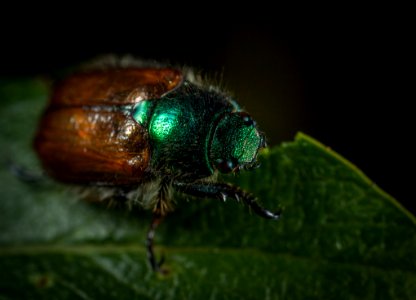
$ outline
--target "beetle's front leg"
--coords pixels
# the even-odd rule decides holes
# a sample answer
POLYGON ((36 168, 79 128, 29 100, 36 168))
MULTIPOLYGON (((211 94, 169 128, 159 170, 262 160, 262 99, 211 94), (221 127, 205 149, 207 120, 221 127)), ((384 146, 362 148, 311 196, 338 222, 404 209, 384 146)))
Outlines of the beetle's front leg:
POLYGON ((252 194, 248 193, 237 187, 230 184, 224 183, 217 183, 203 182, 199 181, 197 182, 188 183, 180 182, 173 182, 173 186, 176 190, 193 196, 202 197, 218 198, 225 201, 228 198, 232 198, 238 201, 242 200, 241 201, 252 209, 255 213, 264 218, 277 220, 280 215, 280 211, 272 212, 266 209, 259 205, 255 198, 252 194))

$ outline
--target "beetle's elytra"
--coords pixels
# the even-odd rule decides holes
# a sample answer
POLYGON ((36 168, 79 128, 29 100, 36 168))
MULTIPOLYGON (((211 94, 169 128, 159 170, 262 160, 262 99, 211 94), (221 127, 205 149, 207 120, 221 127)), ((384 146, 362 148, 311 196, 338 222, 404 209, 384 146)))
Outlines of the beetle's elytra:
POLYGON ((253 120, 230 96, 214 87, 195 82, 187 73, 175 68, 112 67, 78 72, 62 80, 55 85, 49 104, 41 120, 34 143, 35 148, 46 172, 52 177, 60 181, 74 184, 111 187, 119 195, 131 196, 130 191, 137 190, 135 197, 146 208, 152 209, 155 216, 147 240, 150 263, 154 270, 160 269, 153 256, 152 240, 155 228, 163 216, 172 209, 171 189, 198 197, 207 197, 224 199, 228 197, 240 200, 251 207, 254 212, 265 218, 277 219, 279 215, 260 207, 253 196, 230 184, 216 182, 211 179, 216 172, 227 173, 255 168, 259 149, 265 147, 265 139, 253 120))

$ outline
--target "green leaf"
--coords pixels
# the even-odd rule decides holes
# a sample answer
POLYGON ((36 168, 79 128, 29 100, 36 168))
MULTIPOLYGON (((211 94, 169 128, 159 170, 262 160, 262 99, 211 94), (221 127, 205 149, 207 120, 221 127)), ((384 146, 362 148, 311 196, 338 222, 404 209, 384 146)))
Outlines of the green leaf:
MULTIPOLYGON (((156 235, 157 254, 166 256, 166 267, 170 269, 170 275, 162 276, 152 273, 147 265, 144 244, 145 234, 151 219, 150 213, 139 209, 131 211, 113 210, 80 201, 74 188, 49 181, 38 184, 23 183, 6 168, 0 169, 0 299, 416 299, 416 220, 407 210, 380 189, 356 168, 337 154, 304 134, 298 134, 295 140, 262 153, 262 166, 257 170, 226 179, 255 194, 267 208, 283 207, 284 213, 279 221, 264 220, 253 214, 245 207, 232 201, 223 202, 207 199, 194 200, 177 194, 177 209, 161 225, 156 235)), ((31 148, 31 140, 39 117, 47 99, 48 89, 40 80, 2 82, 0 86, 0 154, 2 166, 24 166, 36 172, 40 167, 31 148)))

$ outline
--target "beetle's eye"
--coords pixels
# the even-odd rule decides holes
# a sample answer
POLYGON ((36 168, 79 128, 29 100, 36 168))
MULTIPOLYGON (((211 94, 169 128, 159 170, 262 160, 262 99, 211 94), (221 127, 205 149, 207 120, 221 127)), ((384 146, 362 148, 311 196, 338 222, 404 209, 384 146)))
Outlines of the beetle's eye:
POLYGON ((233 161, 229 160, 218 159, 216 162, 216 166, 218 170, 222 173, 228 173, 232 172, 235 167, 235 165, 233 161))
POLYGON ((241 116, 239 117, 241 117, 243 121, 246 126, 255 126, 256 124, 256 123, 248 113, 244 112, 240 112, 237 114, 241 116))

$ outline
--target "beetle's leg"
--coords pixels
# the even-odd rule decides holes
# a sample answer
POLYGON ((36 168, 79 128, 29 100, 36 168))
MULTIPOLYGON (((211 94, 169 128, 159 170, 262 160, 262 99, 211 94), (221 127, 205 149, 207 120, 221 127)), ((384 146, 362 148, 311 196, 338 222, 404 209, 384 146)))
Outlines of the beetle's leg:
POLYGON ((238 187, 225 183, 196 182, 190 183, 177 182, 173 182, 173 187, 177 190, 184 193, 195 196, 200 197, 215 197, 225 201, 228 198, 232 198, 237 200, 237 201, 241 200, 244 204, 250 207, 255 213, 264 218, 277 220, 280 215, 280 211, 272 212, 260 206, 253 195, 244 191, 238 187))
POLYGON ((164 261, 164 257, 162 256, 161 260, 157 263, 154 251, 154 238, 156 229, 163 219, 162 215, 155 213, 154 213, 150 227, 147 233, 146 244, 147 254, 148 260, 154 272, 163 272, 161 268, 161 264, 162 265, 164 261))
POLYGON ((170 187, 171 183, 171 179, 167 177, 163 177, 159 185, 158 195, 155 197, 155 201, 153 209, 153 218, 149 229, 147 235, 146 244, 148 260, 153 270, 166 275, 167 271, 161 268, 164 261, 163 255, 161 259, 158 263, 155 256, 153 245, 155 233, 156 229, 168 212, 172 209, 171 205, 170 187))

